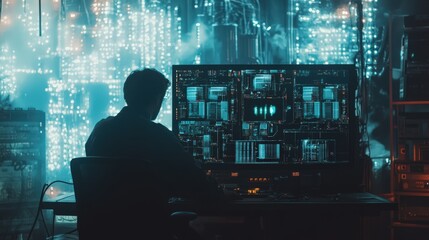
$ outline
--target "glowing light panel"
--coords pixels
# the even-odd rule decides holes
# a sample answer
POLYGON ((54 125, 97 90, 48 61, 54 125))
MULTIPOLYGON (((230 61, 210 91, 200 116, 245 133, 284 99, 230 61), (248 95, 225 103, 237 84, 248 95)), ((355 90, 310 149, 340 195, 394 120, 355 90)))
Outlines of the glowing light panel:
MULTIPOLYGON (((139 2, 102 0, 84 1, 54 1, 42 4, 42 25, 39 26, 38 1, 3 1, 2 15, 0 25, 0 90, 1 96, 10 96, 14 107, 35 107, 46 112, 47 153, 47 181, 62 179, 70 181, 69 162, 73 157, 85 156, 84 145, 94 124, 102 118, 118 113, 124 103, 122 93, 123 81, 132 70, 143 67, 150 67, 158 69, 171 79, 171 65, 178 63, 178 57, 181 52, 180 28, 181 20, 177 17, 178 8, 168 3, 161 3, 157 1, 143 1, 139 2), (36 89, 17 90, 17 86, 24 86, 16 79, 24 79, 27 85, 38 84, 36 89), (38 90, 37 95, 47 95, 45 101, 39 104, 31 100, 38 90)), ((156 121, 164 123, 167 127, 171 127, 171 95, 168 91, 164 105, 156 121)))

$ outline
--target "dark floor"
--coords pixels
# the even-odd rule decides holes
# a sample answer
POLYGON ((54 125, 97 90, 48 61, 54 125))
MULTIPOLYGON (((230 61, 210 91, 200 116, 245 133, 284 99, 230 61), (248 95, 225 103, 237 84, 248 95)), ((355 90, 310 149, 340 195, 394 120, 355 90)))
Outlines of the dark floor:
MULTIPOLYGON (((304 217, 300 218, 288 216, 278 216, 267 218, 234 216, 226 217, 199 217, 190 224, 194 230, 200 234, 204 240, 281 240, 285 239, 304 240, 323 240, 327 239, 332 240, 363 240, 403 240, 407 239, 418 240, 429 239, 429 229, 422 229, 418 231, 395 230, 395 238, 391 238, 390 217, 389 211, 380 215, 367 217, 357 220, 353 217, 342 216, 338 215, 326 216, 317 215, 310 217, 304 217)), ((47 229, 40 222, 32 235, 31 240, 44 240, 53 234, 58 236, 64 233, 71 233, 75 235, 78 233, 72 231, 76 229, 76 224, 72 218, 66 217, 57 218, 57 222, 52 227, 52 216, 45 214, 47 229)), ((28 235, 22 234, 15 234, 1 240, 26 240, 28 235)), ((72 240, 73 238, 66 238, 55 238, 55 240, 72 240)))

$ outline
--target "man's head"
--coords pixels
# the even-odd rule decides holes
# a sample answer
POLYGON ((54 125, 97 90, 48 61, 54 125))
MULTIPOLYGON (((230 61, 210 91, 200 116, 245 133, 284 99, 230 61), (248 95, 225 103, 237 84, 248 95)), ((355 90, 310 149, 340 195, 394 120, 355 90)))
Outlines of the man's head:
POLYGON ((147 68, 140 70, 136 70, 132 71, 125 81, 123 90, 125 100, 128 106, 149 113, 152 120, 154 120, 158 114, 164 97, 167 89, 170 85, 170 82, 163 74, 156 70, 151 68, 147 68))

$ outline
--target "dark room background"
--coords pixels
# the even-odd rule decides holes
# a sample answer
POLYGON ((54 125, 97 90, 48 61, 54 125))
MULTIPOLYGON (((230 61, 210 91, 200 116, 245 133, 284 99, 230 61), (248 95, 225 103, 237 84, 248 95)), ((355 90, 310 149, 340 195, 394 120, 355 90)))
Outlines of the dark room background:
MULTIPOLYGON (((357 102, 362 126, 360 130, 363 153, 371 157, 373 173, 383 175, 383 169, 389 168, 388 91, 389 61, 392 61, 393 71, 400 68, 400 56, 402 29, 401 21, 395 22, 389 41, 389 19, 396 20, 395 16, 426 13, 429 5, 425 0, 282 0, 276 1, 246 0, 53 0, 46 1, 0 0, 0 87, 1 105, 2 109, 33 108, 46 112, 46 175, 48 181, 60 179, 69 180, 69 159, 84 155, 83 145, 95 123, 103 117, 116 114, 123 105, 122 84, 132 69, 143 67, 155 67, 171 78, 171 66, 175 64, 355 64, 359 69, 359 90, 357 102), (390 42, 393 49, 389 53, 390 42)), ((167 94, 165 103, 157 120, 171 129, 171 94, 167 94)), ((373 186, 380 191, 386 190, 386 186, 373 186)))

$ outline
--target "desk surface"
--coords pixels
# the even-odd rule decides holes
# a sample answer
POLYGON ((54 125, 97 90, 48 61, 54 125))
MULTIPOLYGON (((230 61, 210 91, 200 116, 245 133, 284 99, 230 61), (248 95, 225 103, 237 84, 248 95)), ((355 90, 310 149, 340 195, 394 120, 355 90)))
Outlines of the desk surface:
MULTIPOLYGON (((174 211, 194 211, 203 214, 211 215, 222 214, 242 214, 265 213, 286 211, 300 211, 304 209, 308 209, 316 211, 341 211, 347 209, 347 211, 376 211, 393 210, 398 206, 389 200, 374 194, 366 192, 361 192, 357 193, 352 193, 330 194, 311 196, 302 196, 298 197, 282 194, 264 197, 245 197, 228 201, 210 208, 204 208, 192 202, 178 198, 173 198, 170 202, 174 211)), ((44 199, 41 205, 42 209, 52 209, 56 215, 76 215, 75 197, 73 193, 68 193, 54 198, 44 199)))

